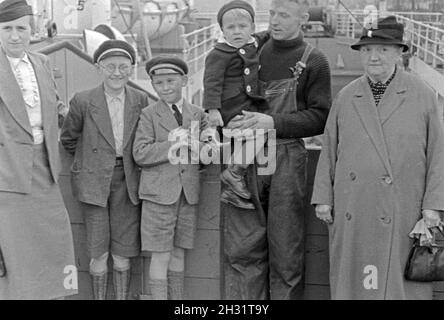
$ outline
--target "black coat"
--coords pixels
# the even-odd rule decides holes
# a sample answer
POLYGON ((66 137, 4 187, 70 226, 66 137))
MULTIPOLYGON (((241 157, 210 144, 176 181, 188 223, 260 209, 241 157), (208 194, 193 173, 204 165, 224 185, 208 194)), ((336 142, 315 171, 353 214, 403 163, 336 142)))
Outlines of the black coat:
POLYGON ((216 109, 220 110, 224 123, 228 123, 230 119, 243 110, 252 111, 265 111, 268 107, 267 103, 260 94, 258 81, 259 61, 258 53, 261 47, 269 38, 269 33, 266 32, 255 35, 257 41, 246 45, 237 49, 225 43, 217 43, 213 49, 208 55, 205 62, 204 83, 204 91, 203 106, 205 110, 216 109))

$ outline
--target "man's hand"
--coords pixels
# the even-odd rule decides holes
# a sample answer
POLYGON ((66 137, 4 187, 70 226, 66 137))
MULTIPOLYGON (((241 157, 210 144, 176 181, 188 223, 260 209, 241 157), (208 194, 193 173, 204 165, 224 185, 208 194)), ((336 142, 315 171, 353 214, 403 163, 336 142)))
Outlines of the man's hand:
POLYGON ((224 121, 223 123, 222 117, 218 109, 210 109, 208 113, 209 113, 209 118, 208 116, 209 122, 209 126, 215 128, 219 126, 222 127, 224 126, 224 121))
POLYGON ((328 224, 332 224, 333 222, 332 211, 332 207, 329 205, 318 204, 315 206, 315 210, 317 218, 327 223, 328 224))
POLYGON ((426 209, 422 211, 422 213, 424 220, 425 223, 428 228, 437 227, 438 227, 442 224, 440 224, 441 220, 440 212, 435 210, 432 210, 426 209))
POLYGON ((266 130, 270 129, 274 129, 274 121, 272 117, 268 115, 262 113, 256 112, 242 111, 242 115, 238 115, 233 118, 228 124, 225 128, 232 129, 241 129, 239 130, 250 129, 254 130, 257 129, 262 129, 266 130))

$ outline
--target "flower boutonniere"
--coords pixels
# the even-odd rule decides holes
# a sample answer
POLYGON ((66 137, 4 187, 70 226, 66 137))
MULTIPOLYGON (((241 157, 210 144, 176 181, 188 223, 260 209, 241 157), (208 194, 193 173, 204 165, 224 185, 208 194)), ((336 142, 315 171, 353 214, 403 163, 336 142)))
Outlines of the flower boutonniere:
POLYGON ((300 61, 298 62, 297 62, 295 66, 289 68, 292 73, 294 78, 298 79, 302 73, 305 68, 306 68, 306 64, 300 61))

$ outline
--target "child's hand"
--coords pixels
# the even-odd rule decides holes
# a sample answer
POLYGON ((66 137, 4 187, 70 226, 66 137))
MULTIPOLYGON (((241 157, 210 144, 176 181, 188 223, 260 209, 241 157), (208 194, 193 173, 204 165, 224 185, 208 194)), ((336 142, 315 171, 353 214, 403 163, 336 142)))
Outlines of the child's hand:
POLYGON ((209 126, 212 127, 219 127, 217 126, 223 127, 224 125, 224 121, 223 123, 222 117, 218 109, 210 109, 209 112, 209 126))

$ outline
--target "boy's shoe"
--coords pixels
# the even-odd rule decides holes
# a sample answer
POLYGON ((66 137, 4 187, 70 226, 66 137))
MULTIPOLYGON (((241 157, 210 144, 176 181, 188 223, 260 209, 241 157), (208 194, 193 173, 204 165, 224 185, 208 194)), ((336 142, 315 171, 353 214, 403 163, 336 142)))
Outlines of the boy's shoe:
POLYGON ((222 182, 231 188, 234 193, 240 197, 246 199, 251 199, 251 193, 248 191, 244 177, 245 177, 245 171, 247 170, 238 166, 230 166, 222 172, 220 176, 222 182))
POLYGON ((249 210, 254 210, 255 208, 254 204, 253 203, 242 198, 237 195, 230 189, 226 189, 222 192, 221 196, 220 201, 224 203, 230 204, 236 207, 249 210))

